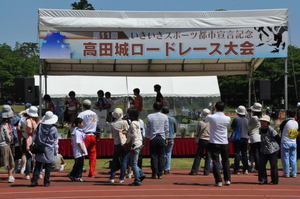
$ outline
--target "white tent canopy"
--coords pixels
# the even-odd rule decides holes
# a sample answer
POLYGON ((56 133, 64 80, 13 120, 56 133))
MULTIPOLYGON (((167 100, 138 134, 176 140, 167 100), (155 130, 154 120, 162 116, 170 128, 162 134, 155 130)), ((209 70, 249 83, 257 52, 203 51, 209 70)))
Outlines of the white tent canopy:
MULTIPOLYGON (((202 77, 198 76, 192 77, 126 77, 120 77, 98 76, 100 77, 92 76, 48 76, 47 79, 48 86, 47 87, 47 93, 52 97, 65 97, 72 90, 76 92, 76 96, 83 97, 95 97, 98 90, 108 91, 111 92, 112 96, 119 96, 117 97, 132 95, 134 88, 139 88, 142 96, 147 97, 154 96, 156 95, 152 87, 156 84, 160 84, 162 87, 162 92, 165 97, 219 97, 220 93, 218 84, 217 77, 213 76, 208 76, 202 77)), ((39 76, 35 76, 35 82, 37 87, 39 84, 39 76)), ((43 83, 45 80, 43 77, 43 83)))
MULTIPOLYGON (((257 69, 266 57, 287 57, 288 35, 288 9, 254 10, 194 12, 162 11, 157 12, 151 11, 128 11, 78 10, 59 10, 39 9, 38 20, 41 66, 40 75, 50 76, 55 75, 117 76, 140 76, 156 77, 157 81, 159 76, 207 76, 249 74, 249 106, 251 102, 251 81, 253 71, 257 69)), ((146 79, 140 79, 136 85, 128 85, 129 92, 134 87, 141 87, 146 79)), ((118 81, 114 81, 107 90, 117 94, 122 93, 117 90, 115 92, 111 89, 118 86, 118 81)), ((166 92, 171 91, 177 95, 175 87, 179 87, 182 83, 173 87, 165 86, 166 92)), ((188 96, 193 96, 194 92, 186 88, 188 96)), ((287 102, 287 89, 286 88, 285 98, 287 102)), ((192 87, 198 86, 195 82, 192 87)), ((151 82, 151 90, 154 83, 151 82)), ((100 82, 99 88, 103 88, 100 82)))

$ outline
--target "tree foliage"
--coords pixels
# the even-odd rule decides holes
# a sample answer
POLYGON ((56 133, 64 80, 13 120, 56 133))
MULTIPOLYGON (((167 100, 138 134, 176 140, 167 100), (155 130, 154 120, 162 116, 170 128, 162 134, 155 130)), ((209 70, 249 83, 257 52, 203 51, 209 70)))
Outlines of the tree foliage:
POLYGON ((5 44, 0 44, 0 87, 2 95, 7 98, 13 96, 13 90, 15 78, 20 77, 30 77, 38 73, 39 65, 38 48, 38 44, 34 43, 27 42, 23 43, 17 43, 14 49, 8 45, 4 43, 5 44))
POLYGON ((95 10, 93 6, 91 6, 93 5, 89 3, 88 0, 80 0, 79 2, 75 2, 71 4, 73 10, 95 10))
MULTIPOLYGON (((284 73, 285 59, 281 58, 267 58, 259 68, 253 73, 252 96, 252 101, 260 101, 258 93, 259 92, 258 87, 255 83, 259 80, 271 80, 271 101, 265 101, 266 104, 279 108, 280 99, 284 97, 284 73)), ((248 88, 249 88, 247 75, 237 75, 233 76, 219 76, 218 78, 222 100, 226 102, 230 106, 236 107, 239 105, 248 105, 248 88)), ((289 105, 295 106, 296 102, 299 101, 299 96, 300 92, 299 88, 300 84, 300 49, 293 46, 289 46, 288 53, 289 51, 288 60, 288 81, 289 105), (298 96, 295 96, 297 92, 298 96)))

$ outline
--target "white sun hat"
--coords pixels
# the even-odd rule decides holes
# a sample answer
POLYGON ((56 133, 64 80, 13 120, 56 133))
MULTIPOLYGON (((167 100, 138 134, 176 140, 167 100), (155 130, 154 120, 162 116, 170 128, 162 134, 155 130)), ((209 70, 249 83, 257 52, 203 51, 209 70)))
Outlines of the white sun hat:
POLYGON ((236 113, 240 115, 246 115, 246 110, 245 106, 240 105, 236 110, 236 113))
POLYGON ((262 105, 261 104, 256 102, 256 104, 255 102, 253 106, 251 106, 251 111, 256 112, 261 112, 262 110, 262 105))
POLYGON ((26 113, 31 117, 38 117, 38 108, 35 106, 30 106, 27 110, 26 108, 26 113))
POLYGON ((116 119, 122 118, 123 116, 123 112, 121 108, 115 108, 113 112, 112 111, 112 116, 116 119))
POLYGON ((264 115, 263 117, 258 120, 263 121, 265 121, 269 123, 271 122, 271 120, 269 116, 268 115, 264 115))
POLYGON ((5 104, 4 106, 3 104, 1 115, 2 118, 12 118, 14 115, 14 113, 10 105, 5 104))
POLYGON ((212 112, 208 109, 207 108, 203 109, 200 115, 200 117, 205 118, 206 118, 207 115, 211 113, 212 112))
POLYGON ((47 111, 42 119, 41 123, 43 124, 50 125, 55 124, 58 120, 58 116, 57 116, 50 111, 47 111))

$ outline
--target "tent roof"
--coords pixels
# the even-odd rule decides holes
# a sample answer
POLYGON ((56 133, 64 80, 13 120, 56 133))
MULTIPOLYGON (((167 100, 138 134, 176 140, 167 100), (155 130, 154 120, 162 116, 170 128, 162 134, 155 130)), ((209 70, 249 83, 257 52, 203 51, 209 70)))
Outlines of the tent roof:
MULTIPOLYGON (((162 92, 164 96, 169 97, 219 97, 220 94, 217 77, 216 76, 196 77, 128 77, 126 82, 126 77, 107 77, 99 76, 101 77, 89 76, 47 76, 47 93, 54 97, 65 97, 71 90, 75 91, 77 96, 83 97, 88 96, 90 97, 95 96, 98 90, 102 90, 111 92, 113 96, 126 96, 133 93, 133 88, 139 88, 143 97, 156 96, 153 87, 156 83, 162 85, 162 92)), ((39 85, 39 76, 35 76, 35 83, 39 85)))
POLYGON ((90 28, 148 28, 162 28, 166 29, 171 28, 236 28, 249 27, 272 26, 287 26, 288 10, 286 9, 251 10, 229 11, 124 11, 86 10, 69 10, 47 9, 39 9, 39 26, 40 30, 52 28, 54 29, 67 28, 79 28, 83 29, 90 28))

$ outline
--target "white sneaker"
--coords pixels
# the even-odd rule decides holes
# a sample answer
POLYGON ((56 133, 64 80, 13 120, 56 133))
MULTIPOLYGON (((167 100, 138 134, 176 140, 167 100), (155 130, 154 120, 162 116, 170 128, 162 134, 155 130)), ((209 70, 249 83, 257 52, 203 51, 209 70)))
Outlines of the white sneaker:
POLYGON ((15 182, 15 178, 13 176, 9 176, 8 179, 8 183, 14 183, 15 182))
POLYGON ((222 187, 222 182, 217 182, 219 183, 215 184, 215 186, 222 187))
POLYGON ((39 179, 43 179, 43 175, 41 173, 39 176, 39 179))
POLYGON ((226 185, 228 186, 232 183, 230 181, 226 181, 225 184, 226 185))
POLYGON ((30 180, 30 176, 28 175, 27 174, 24 178, 27 180, 30 180))
POLYGON ((124 180, 119 180, 119 183, 122 183, 120 184, 124 183, 124 180))
POLYGON ((244 173, 246 175, 250 174, 249 173, 248 170, 245 170, 244 173))
POLYGON ((133 175, 133 172, 130 172, 127 176, 127 178, 131 179, 133 175))
POLYGON ((115 182, 114 179, 110 179, 109 182, 110 183, 114 183, 115 182))
POLYGON ((25 168, 21 168, 20 173, 20 174, 24 174, 26 168, 24 167, 25 168))

